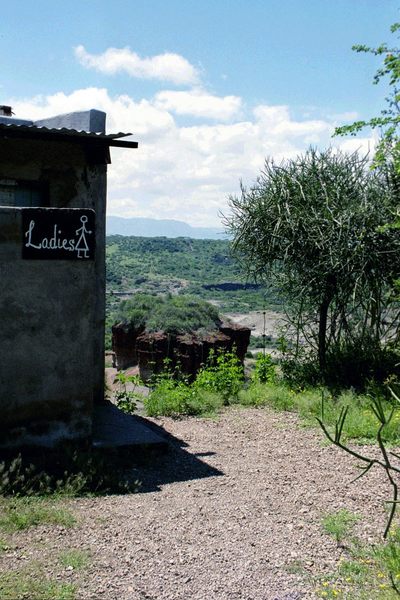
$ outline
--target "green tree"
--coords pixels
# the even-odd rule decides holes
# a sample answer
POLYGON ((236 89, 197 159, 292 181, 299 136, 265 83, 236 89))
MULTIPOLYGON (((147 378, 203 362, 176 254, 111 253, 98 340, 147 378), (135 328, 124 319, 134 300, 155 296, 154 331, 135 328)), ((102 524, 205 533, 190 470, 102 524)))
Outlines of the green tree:
MULTIPOLYGON (((355 135, 367 127, 380 130, 380 138, 374 159, 375 165, 383 165, 389 162, 393 164, 396 171, 400 174, 400 141, 399 136, 400 114, 400 92, 398 87, 400 80, 400 48, 383 43, 375 48, 360 44, 351 47, 355 52, 361 52, 383 57, 383 63, 374 76, 373 83, 378 84, 384 77, 389 79, 390 92, 386 99, 386 107, 382 109, 381 114, 368 120, 361 120, 354 123, 336 128, 335 135, 355 135)), ((395 23, 390 27, 393 34, 400 30, 400 23, 395 23)))
MULTIPOLYGON (((357 121, 351 124, 336 128, 335 135, 355 135, 365 128, 379 129, 380 139, 377 145, 373 165, 380 167, 384 166, 388 169, 393 171, 392 178, 398 199, 400 195, 400 137, 399 133, 400 119, 400 92, 399 88, 400 76, 400 48, 383 43, 375 48, 360 44, 352 46, 353 51, 371 54, 375 56, 384 57, 381 67, 377 70, 373 79, 373 84, 379 84, 382 79, 388 79, 390 94, 385 98, 386 106, 381 110, 381 114, 368 120, 357 121)), ((400 208, 398 200, 387 226, 396 229, 400 229, 400 208)), ((392 34, 396 34, 400 29, 400 23, 395 22, 390 28, 392 34)), ((393 287, 400 298, 400 280, 396 280, 393 287)))
POLYGON ((387 326, 388 313, 388 286, 399 273, 400 253, 400 240, 393 230, 380 227, 389 220, 396 202, 390 177, 379 169, 372 171, 368 168, 367 159, 354 154, 350 155, 329 149, 323 153, 311 148, 306 154, 278 165, 267 159, 264 169, 253 186, 248 189, 242 186, 241 195, 230 197, 231 215, 223 220, 233 238, 232 247, 247 273, 264 283, 273 280, 287 299, 288 317, 297 334, 296 350, 301 350, 300 337, 304 338, 315 352, 321 373, 325 373, 329 349, 343 345, 361 346, 371 339, 377 347, 394 326, 387 326))

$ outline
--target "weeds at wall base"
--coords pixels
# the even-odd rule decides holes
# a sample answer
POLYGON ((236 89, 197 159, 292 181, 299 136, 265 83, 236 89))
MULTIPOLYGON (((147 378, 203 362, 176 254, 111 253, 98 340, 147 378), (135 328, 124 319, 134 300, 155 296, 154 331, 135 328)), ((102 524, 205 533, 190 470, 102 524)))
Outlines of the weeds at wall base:
POLYGON ((138 491, 140 485, 139 481, 132 481, 127 474, 127 465, 116 452, 109 451, 105 452, 86 449, 76 449, 72 447, 67 447, 49 452, 27 450, 16 455, 9 454, 0 463, 0 496, 7 497, 76 497, 88 495, 116 493, 132 493, 138 491))

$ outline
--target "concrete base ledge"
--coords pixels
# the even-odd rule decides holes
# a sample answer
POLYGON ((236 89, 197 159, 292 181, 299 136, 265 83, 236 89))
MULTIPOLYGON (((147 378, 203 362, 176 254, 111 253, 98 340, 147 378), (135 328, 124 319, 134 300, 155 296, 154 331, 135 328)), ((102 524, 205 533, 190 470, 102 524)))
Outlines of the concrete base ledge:
POLYGON ((153 431, 150 424, 146 426, 145 419, 132 415, 123 412, 110 402, 105 402, 94 407, 92 444, 93 448, 104 449, 108 448, 138 450, 147 450, 166 451, 168 446, 167 439, 161 436, 153 431))

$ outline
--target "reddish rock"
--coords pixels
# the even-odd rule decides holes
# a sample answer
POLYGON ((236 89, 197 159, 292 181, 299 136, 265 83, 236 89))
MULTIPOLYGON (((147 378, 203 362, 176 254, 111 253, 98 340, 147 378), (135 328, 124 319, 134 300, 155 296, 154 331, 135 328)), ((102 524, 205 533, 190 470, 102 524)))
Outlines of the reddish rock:
POLYGON ((155 332, 149 332, 137 331, 132 328, 128 329, 121 324, 113 327, 113 350, 116 356, 115 363, 118 369, 123 369, 138 364, 140 377, 144 381, 148 381, 154 373, 160 373, 165 367, 165 359, 170 359, 171 370, 178 366, 183 373, 193 380, 201 367, 207 360, 211 350, 235 351, 239 359, 243 364, 250 338, 250 329, 228 322, 224 322, 217 331, 202 335, 190 333, 178 335, 167 334, 161 331, 155 332))
POLYGON ((164 360, 169 357, 171 345, 171 337, 163 332, 159 332, 149 333, 145 332, 136 338, 136 350, 139 367, 139 373, 141 380, 145 382, 149 380, 152 374, 161 372, 164 368, 164 360))
POLYGON ((250 342, 251 331, 250 329, 228 321, 224 321, 220 327, 220 331, 230 338, 231 342, 231 351, 233 347, 235 347, 237 355, 243 365, 247 349, 250 342))
POLYGON ((200 337, 194 334, 188 334, 177 336, 173 359, 175 364, 179 364, 181 369, 184 374, 189 376, 190 379, 194 379, 200 368, 207 360, 211 350, 229 350, 231 345, 229 337, 219 331, 217 331, 200 337))
POLYGON ((137 337, 144 331, 144 327, 137 329, 125 323, 117 323, 112 328, 112 349, 114 353, 113 366, 119 370, 123 370, 135 365, 138 363, 136 349, 136 345, 137 337))

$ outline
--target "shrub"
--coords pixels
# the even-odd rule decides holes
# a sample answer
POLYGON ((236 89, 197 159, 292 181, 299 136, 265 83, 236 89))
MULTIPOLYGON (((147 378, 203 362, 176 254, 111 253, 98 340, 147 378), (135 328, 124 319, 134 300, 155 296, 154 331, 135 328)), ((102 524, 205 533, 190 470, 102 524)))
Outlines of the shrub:
POLYGON ((141 384, 139 376, 135 375, 130 376, 125 374, 122 370, 116 375, 115 379, 119 384, 119 389, 114 393, 114 398, 118 408, 129 414, 134 413, 137 407, 137 403, 139 399, 142 400, 142 395, 135 391, 137 386, 141 384), (133 390, 128 391, 127 387, 128 383, 134 386, 133 390))
POLYGON ((253 373, 252 374, 252 381, 260 383, 274 383, 276 380, 276 372, 271 355, 267 353, 258 353, 256 357, 256 361, 253 373))
POLYGON ((161 297, 147 294, 135 294, 134 297, 126 300, 122 300, 119 306, 114 320, 117 321, 126 323, 127 325, 131 325, 137 329, 144 327, 148 318, 152 311, 156 310, 158 306, 163 301, 161 297))
POLYGON ((170 369, 166 368, 162 373, 154 376, 153 383, 153 388, 148 397, 144 399, 144 403, 146 411, 149 416, 173 416, 186 415, 190 416, 214 413, 222 405, 222 401, 217 394, 208 393, 195 385, 189 383, 187 379, 183 377, 178 373, 178 378, 170 369))
POLYGON ((270 384, 262 384, 258 382, 254 382, 250 387, 241 391, 239 395, 239 402, 246 406, 254 406, 258 407, 265 406, 269 406, 276 410, 283 411, 290 411, 296 409, 295 394, 287 385, 281 384, 272 385, 270 384))
POLYGON ((146 323, 146 329, 150 331, 162 330, 172 334, 201 331, 199 330, 211 331, 217 329, 220 321, 217 309, 209 303, 190 296, 177 296, 173 297, 165 297, 164 301, 158 305, 149 317, 146 323))
POLYGON ((391 346, 384 347, 371 340, 355 339, 349 342, 332 345, 327 353, 324 374, 320 370, 317 357, 312 351, 303 347, 293 350, 286 347, 281 360, 281 369, 284 378, 291 387, 298 388, 323 384, 338 392, 342 389, 354 388, 361 392, 366 390, 372 381, 382 384, 389 377, 399 372, 398 364, 399 360, 398 352, 391 346))
POLYGON ((235 352, 215 352, 211 350, 205 366, 199 372, 193 386, 196 389, 204 389, 221 395, 225 404, 229 404, 230 401, 237 401, 239 392, 243 385, 244 379, 243 368, 235 352))
POLYGON ((169 361, 165 361, 166 367, 162 373, 154 376, 152 383, 152 391, 144 402, 147 414, 151 416, 167 415, 165 416, 212 414, 223 405, 238 399, 239 392, 243 386, 244 378, 243 368, 235 352, 217 352, 211 351, 206 364, 199 372, 194 382, 190 384, 187 377, 183 377, 178 367, 174 372, 170 369, 169 361))
POLYGON ((199 330, 211 331, 217 329, 221 321, 217 309, 206 301, 190 296, 153 296, 145 294, 136 294, 133 298, 121 302, 119 309, 115 316, 115 320, 131 325, 137 329, 144 328, 148 331, 157 331, 162 330, 168 333, 174 334, 201 331, 199 330))

